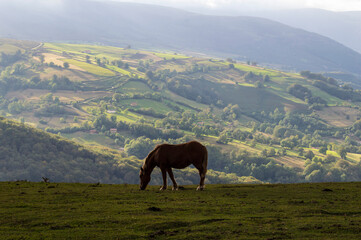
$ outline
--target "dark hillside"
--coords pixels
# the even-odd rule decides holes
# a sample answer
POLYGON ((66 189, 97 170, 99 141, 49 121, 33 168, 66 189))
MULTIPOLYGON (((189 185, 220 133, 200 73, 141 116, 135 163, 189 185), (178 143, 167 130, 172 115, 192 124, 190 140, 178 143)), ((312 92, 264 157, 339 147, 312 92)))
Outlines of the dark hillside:
MULTIPOLYGON (((108 149, 98 149, 92 150, 86 147, 52 134, 0 117, 0 181, 19 180, 40 181, 42 176, 49 178, 51 182, 90 182, 113 183, 130 183, 134 184, 139 182, 139 178, 138 174, 142 161, 133 156, 125 158, 115 151, 108 149)), ((227 174, 209 170, 207 177, 207 182, 212 183, 232 182, 236 183, 247 182, 261 182, 251 177, 238 177, 234 174, 227 174)), ((186 183, 191 184, 196 184, 199 180, 199 175, 195 169, 188 169, 176 172, 177 181, 182 184, 186 183)), ((155 170, 151 184, 159 184, 161 180, 161 174, 155 170)))
POLYGON ((82 146, 52 134, 47 133, 0 117, 0 170, 0 181, 9 180, 21 180, 40 181, 42 177, 48 177, 51 181, 64 182, 119 182, 130 181, 135 182, 132 178, 129 179, 125 176, 127 172, 134 172, 138 167, 135 159, 121 159, 109 152, 101 152, 92 151, 82 146))

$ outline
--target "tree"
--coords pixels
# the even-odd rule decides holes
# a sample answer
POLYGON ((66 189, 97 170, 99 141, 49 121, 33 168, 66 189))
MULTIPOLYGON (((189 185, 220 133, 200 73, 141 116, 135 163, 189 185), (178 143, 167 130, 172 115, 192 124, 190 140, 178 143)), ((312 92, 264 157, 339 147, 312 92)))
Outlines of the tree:
POLYGON ((268 153, 268 156, 272 156, 271 157, 276 155, 276 152, 274 148, 271 148, 268 153))
POLYGON ((146 77, 151 80, 154 78, 154 73, 151 71, 149 69, 146 73, 146 77))
POLYGON ((67 69, 69 68, 69 63, 68 62, 64 62, 63 65, 64 68, 67 69))
POLYGON ((267 149, 263 149, 261 152, 261 156, 263 157, 267 157, 268 156, 268 152, 267 149))
POLYGON ((116 123, 117 117, 114 115, 113 114, 110 118, 112 122, 116 123))
POLYGON ((265 82, 269 82, 270 80, 270 79, 269 75, 265 75, 263 78, 264 83, 265 82))
POLYGON ((87 63, 91 63, 90 58, 90 56, 88 55, 86 55, 86 61, 87 63))
POLYGON ((323 146, 319 149, 319 151, 320 153, 326 155, 327 151, 327 147, 323 146))
POLYGON ((40 55, 39 58, 40 62, 43 64, 45 60, 44 56, 42 55, 40 55))
POLYGON ((128 144, 125 145, 125 151, 129 156, 132 155, 133 155, 140 159, 144 159, 148 154, 154 147, 155 145, 151 139, 143 137, 139 137, 139 138, 131 140, 128 144))
POLYGON ((346 159, 347 153, 347 152, 344 146, 342 146, 338 148, 337 152, 340 156, 342 159, 346 159))
POLYGON ((222 144, 226 144, 230 141, 229 140, 227 136, 227 134, 224 130, 220 135, 216 141, 218 143, 222 144))
POLYGON ((258 81, 255 83, 256 88, 263 88, 264 86, 262 82, 258 81))
POLYGON ((315 155, 314 154, 310 149, 309 151, 307 151, 304 155, 305 158, 308 159, 312 160, 315 155))
POLYGON ((255 75, 251 70, 250 72, 248 72, 244 75, 244 79, 247 81, 252 80, 254 79, 255 75))

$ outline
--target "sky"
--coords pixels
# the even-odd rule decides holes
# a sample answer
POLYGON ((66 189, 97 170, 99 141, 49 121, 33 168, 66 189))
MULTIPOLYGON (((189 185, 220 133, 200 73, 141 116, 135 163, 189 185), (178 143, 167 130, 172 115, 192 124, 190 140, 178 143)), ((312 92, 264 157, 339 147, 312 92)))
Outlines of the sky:
MULTIPOLYGON (((206 9, 214 11, 226 11, 235 12, 265 10, 297 9, 300 8, 316 8, 334 11, 361 11, 361 0, 114 0, 112 1, 133 2, 146 3, 153 4, 176 7, 190 10, 191 9, 206 9)), ((106 1, 108 0, 101 0, 106 1)))

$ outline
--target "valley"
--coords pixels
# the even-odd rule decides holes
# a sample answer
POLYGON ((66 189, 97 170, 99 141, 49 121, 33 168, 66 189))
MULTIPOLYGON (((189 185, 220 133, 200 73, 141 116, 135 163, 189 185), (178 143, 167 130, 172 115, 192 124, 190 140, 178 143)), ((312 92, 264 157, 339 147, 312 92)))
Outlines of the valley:
POLYGON ((2 54, 0 85, 2 96, 0 100, 1 115, 92 147, 104 147, 122 156, 133 156, 142 160, 155 145, 165 142, 178 143, 195 139, 207 145, 210 152, 210 169, 226 174, 235 174, 238 178, 251 177, 263 182, 342 181, 352 181, 361 179, 359 173, 347 174, 350 169, 358 170, 361 154, 359 145, 361 134, 360 92, 334 79, 304 71, 300 74, 268 69, 251 62, 238 62, 232 59, 221 59, 209 57, 195 57, 174 52, 137 50, 130 47, 122 48, 108 46, 58 43, 41 43, 1 39, 0 49, 8 49, 2 54))

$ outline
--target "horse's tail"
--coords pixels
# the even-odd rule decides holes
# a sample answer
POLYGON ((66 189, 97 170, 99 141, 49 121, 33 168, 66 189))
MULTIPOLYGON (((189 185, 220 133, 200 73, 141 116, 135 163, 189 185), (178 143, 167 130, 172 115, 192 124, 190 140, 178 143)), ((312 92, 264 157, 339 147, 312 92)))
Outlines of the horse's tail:
POLYGON ((203 148, 205 148, 205 152, 202 164, 203 168, 205 172, 207 171, 208 157, 208 152, 206 147, 203 148))

